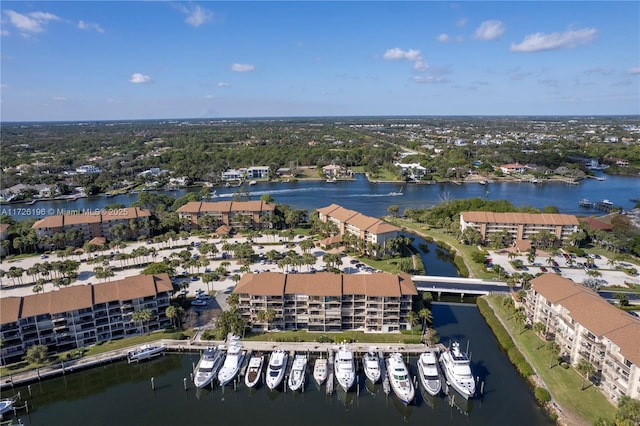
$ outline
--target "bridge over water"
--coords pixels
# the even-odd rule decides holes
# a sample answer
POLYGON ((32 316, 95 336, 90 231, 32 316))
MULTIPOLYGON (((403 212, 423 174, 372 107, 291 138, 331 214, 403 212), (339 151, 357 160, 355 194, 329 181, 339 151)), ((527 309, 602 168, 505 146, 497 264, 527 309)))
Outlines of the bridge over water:
POLYGON ((437 294, 439 300, 441 293, 450 294, 459 294, 462 300, 465 295, 485 295, 495 293, 506 293, 510 292, 509 286, 504 282, 497 281, 458 277, 430 276, 420 276, 416 275, 411 277, 418 291, 428 291, 437 294))

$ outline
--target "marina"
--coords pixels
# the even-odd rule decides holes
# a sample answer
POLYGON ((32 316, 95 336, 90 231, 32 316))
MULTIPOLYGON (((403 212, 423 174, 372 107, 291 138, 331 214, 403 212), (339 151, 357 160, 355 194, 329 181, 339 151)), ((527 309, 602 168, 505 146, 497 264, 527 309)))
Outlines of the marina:
MULTIPOLYGON (((432 421, 446 424, 486 426, 496 424, 540 425, 553 424, 536 404, 524 380, 520 378, 503 353, 493 345, 474 345, 493 338, 473 305, 447 304, 433 304, 436 327, 445 342, 455 336, 464 340, 471 335, 475 361, 471 363, 475 372, 485 384, 485 393, 467 400, 454 391, 434 397, 418 391, 416 362, 420 352, 424 352, 425 345, 385 344, 376 347, 384 358, 394 352, 402 353, 415 388, 415 398, 412 404, 406 406, 392 393, 385 393, 384 383, 372 384, 366 379, 360 360, 371 348, 368 344, 348 343, 358 363, 355 383, 348 393, 339 389, 327 394, 327 386, 336 379, 329 378, 323 387, 311 382, 305 384, 304 391, 292 392, 284 386, 272 391, 267 387, 252 389, 244 385, 241 376, 236 376, 233 386, 196 388, 187 378, 206 347, 185 342, 167 342, 166 355, 143 363, 112 362, 92 369, 6 390, 6 394, 20 392, 30 405, 29 413, 18 411, 14 419, 20 418, 24 425, 47 424, 83 424, 81 411, 90 410, 97 417, 109 419, 109 424, 139 425, 141 413, 145 413, 145 422, 156 424, 175 424, 214 416, 219 423, 249 424, 257 416, 268 426, 281 424, 295 416, 310 425, 349 425, 367 422, 374 424, 424 424, 425 415, 432 421), (120 410, 109 410, 113 404, 122 405, 120 410), (111 405, 104 404, 104 398, 109 398, 111 405), (511 402, 504 408, 506 398, 511 402)), ((327 358, 328 351, 334 352, 341 346, 334 343, 278 343, 242 341, 244 350, 266 354, 279 350, 288 356, 291 351, 308 356, 307 375, 316 358, 327 358)))

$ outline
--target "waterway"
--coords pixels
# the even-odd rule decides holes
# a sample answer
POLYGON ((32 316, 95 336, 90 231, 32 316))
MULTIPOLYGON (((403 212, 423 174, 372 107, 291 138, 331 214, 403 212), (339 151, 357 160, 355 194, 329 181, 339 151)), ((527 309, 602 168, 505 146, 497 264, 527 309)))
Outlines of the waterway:
MULTIPOLYGON (((516 206, 531 206, 541 209, 546 206, 555 205, 561 213, 581 215, 598 215, 603 213, 596 210, 579 207, 580 200, 587 199, 593 202, 608 199, 615 205, 630 210, 635 204, 630 198, 640 198, 640 178, 624 176, 606 176, 604 181, 586 179, 576 186, 558 182, 537 184, 500 182, 484 185, 469 183, 459 185, 447 183, 429 185, 392 183, 371 183, 362 175, 357 175, 355 181, 339 181, 335 183, 327 183, 323 181, 302 181, 283 183, 259 182, 255 185, 238 188, 216 188, 217 200, 230 200, 239 189, 248 191, 252 199, 259 199, 262 194, 270 194, 278 204, 288 204, 293 208, 311 211, 335 203, 371 216, 378 217, 388 214, 388 206, 398 205, 401 213, 407 208, 424 208, 436 205, 447 199, 484 198, 494 200, 508 200, 516 206), (403 192, 400 196, 388 195, 394 192, 403 192)), ((41 201, 30 205, 20 204, 0 206, 0 213, 12 215, 17 220, 56 214, 68 210, 89 211, 102 208, 106 205, 116 203, 128 206, 138 198, 134 193, 110 197, 96 197, 82 198, 75 201, 41 201)), ((183 196, 189 191, 200 191, 196 188, 162 192, 177 197, 183 196)))
MULTIPOLYGON (((473 373, 484 383, 484 395, 467 403, 458 395, 452 404, 448 397, 430 398, 419 393, 414 405, 406 407, 392 394, 386 397, 380 386, 368 385, 360 370, 358 384, 359 392, 336 391, 329 396, 312 382, 310 366, 307 375, 308 382, 303 393, 269 391, 263 386, 251 391, 240 384, 235 392, 232 387, 196 390, 191 383, 189 376, 198 354, 167 355, 152 361, 138 364, 116 363, 31 385, 31 396, 27 387, 17 388, 12 392, 20 391, 30 408, 29 414, 22 412, 17 415, 24 425, 167 425, 198 424, 279 426, 284 425, 412 425, 436 424, 459 425, 503 425, 536 426, 553 424, 543 410, 536 405, 531 390, 510 364, 505 354, 498 350, 496 340, 474 305, 435 303, 432 308, 436 328, 445 345, 450 340, 459 340, 464 348, 469 340, 473 373), (153 376, 156 390, 150 389, 153 376), (184 389, 185 377, 188 387, 184 389)), ((413 357, 409 363, 413 375, 418 373, 413 357)))

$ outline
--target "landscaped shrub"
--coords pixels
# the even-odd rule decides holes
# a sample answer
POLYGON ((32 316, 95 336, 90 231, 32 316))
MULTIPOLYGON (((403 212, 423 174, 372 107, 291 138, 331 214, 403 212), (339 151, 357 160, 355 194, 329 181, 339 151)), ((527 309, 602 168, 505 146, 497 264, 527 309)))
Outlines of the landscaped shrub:
POLYGON ((188 338, 183 332, 179 331, 170 335, 170 339, 177 340, 185 340, 188 338))
POLYGON ((540 387, 536 387, 534 391, 535 396, 538 402, 543 403, 543 404, 548 402, 551 401, 551 397, 548 391, 544 388, 540 387))
POLYGON ((321 335, 315 339, 316 342, 321 343, 333 343, 333 339, 325 335, 321 335))
POLYGON ((568 369, 570 366, 567 362, 563 361, 560 364, 561 367, 565 369, 568 369))
POLYGON ((421 339, 418 337, 414 338, 407 338, 402 340, 403 343, 406 344, 419 344, 421 343, 421 339))

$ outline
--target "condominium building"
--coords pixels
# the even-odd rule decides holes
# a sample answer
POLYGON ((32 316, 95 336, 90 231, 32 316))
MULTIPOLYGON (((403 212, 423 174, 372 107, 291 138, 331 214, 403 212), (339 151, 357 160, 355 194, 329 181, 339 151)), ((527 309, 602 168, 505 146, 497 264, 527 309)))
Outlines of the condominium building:
POLYGON ((173 286, 167 273, 158 275, 140 275, 95 285, 76 285, 49 292, 21 297, 4 297, 0 299, 0 335, 3 343, 0 352, 2 362, 12 362, 20 359, 31 345, 44 345, 55 353, 141 333, 145 330, 150 331, 157 330, 170 325, 171 320, 166 317, 165 310, 170 304, 169 298, 173 291, 173 286), (152 319, 144 324, 133 320, 133 312, 149 309, 152 313, 152 319))
POLYGON ((532 280, 525 299, 525 310, 531 324, 539 322, 546 326, 548 337, 558 343, 562 356, 576 366, 581 359, 588 361, 596 368, 599 379, 599 387, 607 398, 614 402, 618 401, 620 397, 626 395, 632 398, 640 399, 640 319, 633 316, 609 303, 595 292, 568 279, 555 274, 544 274, 532 280))
POLYGON ((89 240, 96 237, 103 237, 109 240, 114 239, 122 238, 122 235, 115 235, 112 231, 113 226, 118 225, 125 225, 128 229, 128 237, 133 238, 149 234, 149 230, 148 221, 151 215, 149 210, 134 207, 117 209, 82 212, 75 214, 69 214, 48 216, 35 222, 31 227, 35 230, 38 237, 52 236, 57 233, 63 233, 70 230, 75 229, 82 231, 85 240, 89 240))
POLYGON ((483 240, 486 240, 488 235, 495 233, 499 233, 506 230, 516 240, 529 239, 531 235, 539 233, 541 231, 547 231, 554 235, 561 241, 566 241, 571 234, 575 233, 578 229, 578 221, 575 215, 557 214, 541 214, 512 212, 502 213, 498 213, 478 211, 468 211, 460 213, 460 220, 461 232, 469 227, 479 231, 483 240))
POLYGON ((208 216, 210 220, 209 227, 216 228, 220 226, 225 225, 242 228, 246 228, 251 227, 255 228, 270 227, 270 223, 265 220, 265 216, 273 216, 275 209, 275 204, 258 200, 256 201, 230 201, 208 202, 190 202, 181 207, 177 211, 180 218, 186 220, 186 226, 191 229, 198 229, 198 220, 203 217, 208 216))
POLYGON ((364 215, 356 211, 350 210, 336 204, 331 205, 318 210, 319 218, 322 222, 332 222, 338 227, 340 235, 351 234, 365 241, 377 244, 384 247, 385 241, 391 238, 397 238, 401 229, 380 219, 364 215))
POLYGON ((255 329, 262 330, 276 329, 281 330, 307 330, 311 332, 336 332, 346 330, 359 330, 369 332, 397 332, 410 327, 405 318, 412 308, 412 296, 417 294, 416 288, 409 276, 385 273, 344 275, 325 272, 310 274, 284 274, 272 272, 255 274, 245 274, 232 292, 239 295, 239 309, 243 319, 255 329), (273 310, 273 318, 261 321, 260 311, 273 310))

